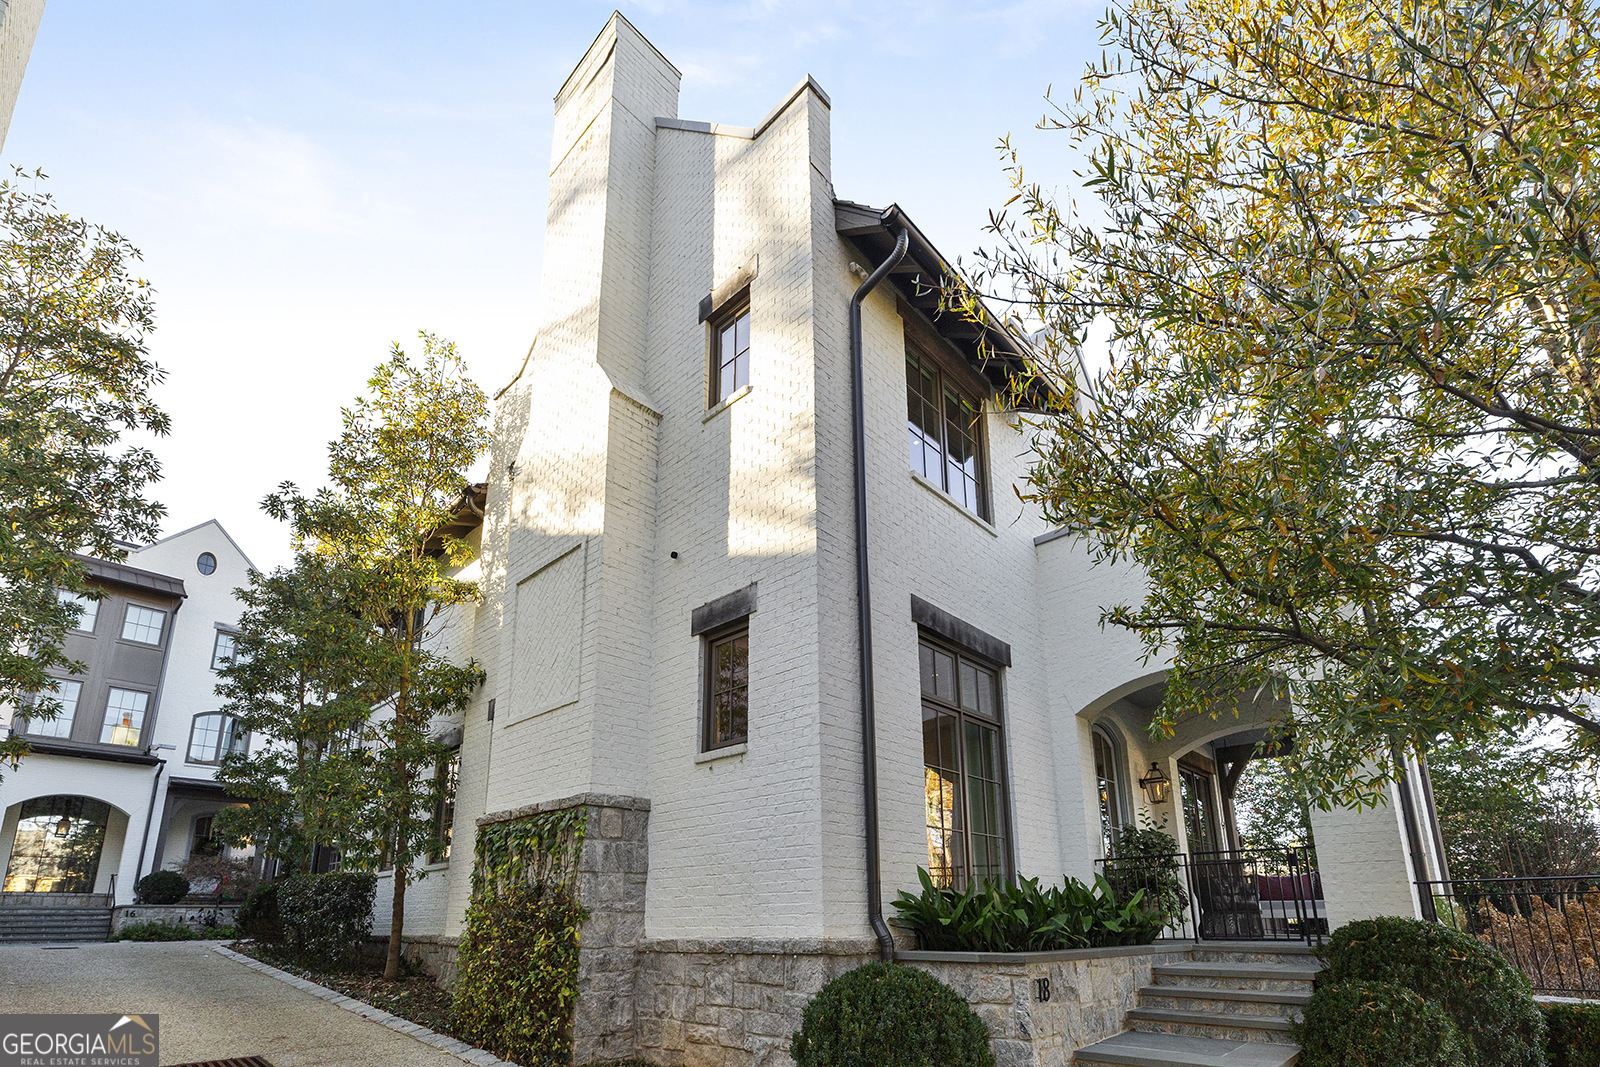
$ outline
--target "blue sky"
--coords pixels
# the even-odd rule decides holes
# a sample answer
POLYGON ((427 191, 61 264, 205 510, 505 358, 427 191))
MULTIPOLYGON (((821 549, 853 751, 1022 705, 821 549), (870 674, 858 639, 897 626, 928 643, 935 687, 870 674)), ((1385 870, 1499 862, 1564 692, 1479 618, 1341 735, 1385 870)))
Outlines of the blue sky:
MULTIPOLYGON (((154 494, 168 506, 167 533, 216 516, 263 567, 287 561, 287 534, 258 511, 259 499, 282 479, 316 485, 339 414, 391 343, 430 329, 458 342, 479 382, 492 393, 514 372, 535 332, 553 93, 609 16, 613 3, 414 3, 49 0, 4 149, 4 164, 44 168, 62 208, 124 232, 145 254, 144 272, 159 293, 151 351, 170 374, 158 397, 174 419, 173 434, 155 444, 166 470, 154 494)), ((1061 93, 1098 54, 1100 3, 638 3, 621 10, 683 73, 679 113, 686 118, 750 126, 807 72, 831 94, 835 191, 842 197, 875 204, 899 201, 948 256, 968 255, 983 242, 986 213, 1009 195, 993 146, 1012 133, 1040 181, 1067 187, 1071 171, 1064 135, 1033 132, 1052 82, 1061 93)))

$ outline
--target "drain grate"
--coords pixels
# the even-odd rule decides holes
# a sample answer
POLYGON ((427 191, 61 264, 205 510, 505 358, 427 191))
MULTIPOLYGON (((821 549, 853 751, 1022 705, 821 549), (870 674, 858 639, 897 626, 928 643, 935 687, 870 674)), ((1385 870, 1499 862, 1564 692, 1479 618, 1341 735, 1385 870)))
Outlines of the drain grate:
POLYGON ((275 1067, 271 1062, 262 1057, 256 1056, 222 1059, 176 1065, 173 1067, 275 1067))

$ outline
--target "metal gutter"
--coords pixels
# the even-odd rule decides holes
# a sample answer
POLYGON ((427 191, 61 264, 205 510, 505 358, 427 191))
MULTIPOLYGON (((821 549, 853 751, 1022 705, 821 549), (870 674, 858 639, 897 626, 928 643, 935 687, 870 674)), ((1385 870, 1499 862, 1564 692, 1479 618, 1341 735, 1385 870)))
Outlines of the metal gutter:
POLYGON ((852 369, 852 397, 859 646, 861 697, 864 820, 868 918, 884 962, 894 959, 895 944, 883 916, 875 742, 875 725, 866 477, 862 302, 906 255, 910 239, 907 229, 900 229, 892 252, 862 283, 851 298, 849 311, 852 369))

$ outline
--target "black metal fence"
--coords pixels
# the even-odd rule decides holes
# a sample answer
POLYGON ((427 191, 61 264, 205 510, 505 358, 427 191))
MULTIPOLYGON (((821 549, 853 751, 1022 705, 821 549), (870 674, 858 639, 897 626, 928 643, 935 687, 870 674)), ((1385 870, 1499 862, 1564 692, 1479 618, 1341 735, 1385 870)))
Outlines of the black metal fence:
POLYGON ((1162 939, 1186 940, 1313 941, 1327 932, 1326 912, 1319 877, 1312 864, 1308 847, 1259 849, 1201 853, 1114 857, 1101 861, 1108 881, 1124 896, 1142 888, 1147 899, 1166 912, 1170 920, 1162 939))
POLYGON ((1462 879, 1419 883, 1419 890, 1432 899, 1439 922, 1468 933, 1498 949, 1527 975, 1537 994, 1600 996, 1600 875, 1587 876, 1498 879, 1462 879))

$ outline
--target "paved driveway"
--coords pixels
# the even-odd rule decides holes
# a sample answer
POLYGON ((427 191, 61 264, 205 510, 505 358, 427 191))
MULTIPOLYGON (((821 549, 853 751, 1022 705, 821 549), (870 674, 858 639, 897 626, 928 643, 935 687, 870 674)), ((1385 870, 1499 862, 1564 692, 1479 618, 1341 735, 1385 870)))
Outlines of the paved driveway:
POLYGON ((204 942, 149 943, 122 942, 51 948, 39 945, 0 944, 0 1014, 30 1012, 159 1014, 161 1063, 172 1064, 254 1055, 265 1057, 277 1067, 331 1065, 403 1067, 464 1067, 459 1059, 220 955, 204 942))

